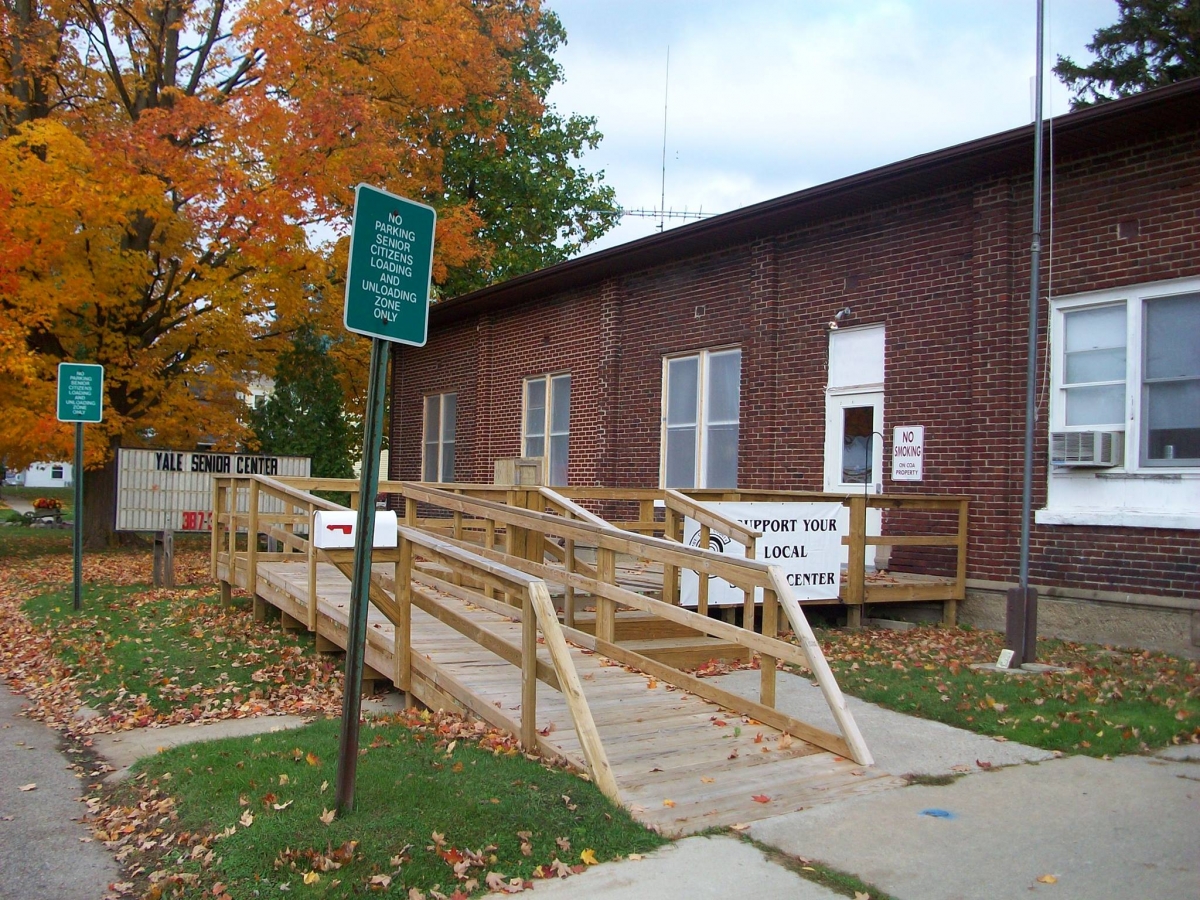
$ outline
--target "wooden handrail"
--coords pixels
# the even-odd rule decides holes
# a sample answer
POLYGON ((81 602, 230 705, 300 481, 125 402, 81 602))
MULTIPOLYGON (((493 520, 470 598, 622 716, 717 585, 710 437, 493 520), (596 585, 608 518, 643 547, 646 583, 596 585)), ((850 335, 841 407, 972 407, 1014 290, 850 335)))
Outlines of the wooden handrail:
POLYGON ((610 523, 555 491, 546 487, 540 487, 539 494, 556 506, 568 513, 574 518, 607 528, 610 523))
MULTIPOLYGON (((549 581, 591 594, 597 605, 596 634, 576 641, 677 685, 866 764, 871 758, 796 599, 779 567, 750 559, 736 559, 672 540, 626 533, 579 506, 565 494, 516 488, 503 492, 512 505, 420 483, 389 482, 387 490, 405 497, 406 522, 414 520, 417 502, 452 513, 454 537, 435 536, 405 523, 398 529, 399 548, 374 551, 375 562, 396 562, 398 577, 407 553, 410 574, 403 588, 392 578, 394 596, 386 591, 386 579, 374 574, 369 583, 370 600, 396 625, 398 684, 410 684, 414 660, 410 650, 398 646, 402 635, 407 642, 407 607, 411 602, 521 668, 523 702, 519 732, 526 747, 539 746, 535 722, 537 681, 549 684, 566 695, 592 778, 615 799, 616 788, 582 693, 577 679, 563 635, 581 634, 560 624, 545 583, 549 581), (619 645, 614 638, 614 613, 619 603, 756 651, 763 659, 761 702, 749 701, 619 645), (624 588, 616 584, 616 554, 652 560, 722 578, 749 593, 760 587, 769 606, 781 605, 800 642, 799 648, 768 634, 761 635, 624 588), (811 669, 838 724, 841 736, 820 730, 773 710, 776 658, 811 669), (439 590, 490 606, 493 589, 512 602, 497 607, 523 622, 521 646, 484 634, 477 624, 439 602, 434 594, 414 587, 416 581, 433 583, 439 590), (547 535, 597 547, 596 576, 546 565, 540 550, 547 535), (508 536, 505 553, 464 540, 464 516, 482 519, 489 534, 502 524, 508 536), (411 570, 413 555, 433 560, 451 571, 443 580, 411 570), (553 672, 535 655, 539 631, 554 660, 553 672), (529 509, 534 496, 576 518, 529 509)), ((228 480, 228 530, 235 533, 243 516, 237 513, 238 481, 248 481, 251 498, 270 497, 303 513, 259 513, 259 502, 251 502, 245 517, 250 530, 248 583, 253 587, 258 532, 262 530, 291 550, 312 552, 310 541, 294 533, 296 524, 321 509, 344 508, 303 491, 295 483, 259 476, 228 480)), ((698 507, 694 500, 682 494, 664 498, 673 514, 696 512, 710 520, 701 527, 732 532, 753 544, 759 533, 698 507)), ((352 566, 352 550, 320 552, 345 573, 352 566)), ((866 501, 848 498, 862 512, 866 501)), ((647 492, 646 502, 664 492, 647 492)), ((231 542, 230 571, 236 566, 231 542)))
POLYGON ((874 761, 865 743, 853 717, 849 712, 843 695, 822 652, 811 627, 790 590, 783 570, 776 566, 770 566, 770 580, 781 605, 803 650, 811 662, 810 666, 826 701, 850 750, 849 756, 861 765, 872 765, 874 761))
POLYGON ((749 546, 758 538, 762 536, 762 532, 747 527, 743 523, 702 506, 697 502, 675 490, 666 490, 666 503, 667 507, 685 515, 719 533, 727 536, 745 546, 749 546))
POLYGON ((518 509, 490 501, 470 499, 417 483, 406 483, 403 492, 405 496, 448 509, 472 513, 517 527, 543 526, 544 533, 556 536, 588 541, 601 548, 661 562, 668 561, 709 574, 715 574, 740 587, 748 584, 761 585, 768 568, 766 564, 747 560, 736 560, 702 548, 694 548, 661 538, 634 535, 611 526, 605 527, 530 510, 518 509))

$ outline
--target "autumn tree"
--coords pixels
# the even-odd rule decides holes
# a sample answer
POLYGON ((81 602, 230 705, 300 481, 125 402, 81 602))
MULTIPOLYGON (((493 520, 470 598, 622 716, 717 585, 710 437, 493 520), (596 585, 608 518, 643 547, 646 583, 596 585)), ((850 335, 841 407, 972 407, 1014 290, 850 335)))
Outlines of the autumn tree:
POLYGON ((280 343, 316 296, 340 296, 336 286, 323 293, 319 285, 336 279, 355 184, 363 180, 430 203, 439 209, 435 279, 484 255, 480 217, 467 198, 442 188, 445 149, 462 136, 484 147, 503 139, 499 129, 512 107, 536 117, 545 95, 515 81, 513 61, 542 14, 534 0, 0 0, 0 333, 0 453, 15 463, 70 453, 71 428, 54 422, 55 366, 65 359, 105 365, 105 420, 89 428, 85 536, 90 546, 111 540, 114 451, 120 445, 190 446, 201 439, 231 449, 247 436, 236 395, 256 371, 270 376, 280 343), (331 258, 320 241, 342 239, 331 258))
POLYGON ((479 214, 478 240, 487 251, 451 269, 440 291, 450 297, 569 259, 620 220, 613 188, 603 183, 603 173, 587 173, 580 161, 585 148, 596 148, 601 138, 595 118, 573 114, 565 117, 547 103, 548 92, 564 75, 553 54, 567 38, 562 23, 548 10, 534 21, 517 48, 506 52, 512 68, 512 79, 532 102, 508 105, 496 128, 500 139, 482 141, 467 129, 454 132, 446 147, 443 176, 446 198, 458 203, 467 202, 479 214))
MULTIPOLYGON (((310 457, 312 477, 349 478, 353 476, 353 460, 356 456, 356 432, 345 410, 335 362, 330 353, 332 338, 318 333, 310 322, 304 322, 298 328, 291 344, 277 359, 273 389, 263 404, 249 411, 249 423, 262 453, 310 457)), ((346 332, 341 339, 354 340, 346 332)))
POLYGON ((1075 109, 1118 98, 1200 75, 1200 3, 1195 0, 1117 0, 1119 19, 1115 24, 1098 30, 1087 47, 1097 58, 1089 64, 1081 66, 1068 57, 1059 56, 1053 71, 1073 92, 1072 105, 1075 109))

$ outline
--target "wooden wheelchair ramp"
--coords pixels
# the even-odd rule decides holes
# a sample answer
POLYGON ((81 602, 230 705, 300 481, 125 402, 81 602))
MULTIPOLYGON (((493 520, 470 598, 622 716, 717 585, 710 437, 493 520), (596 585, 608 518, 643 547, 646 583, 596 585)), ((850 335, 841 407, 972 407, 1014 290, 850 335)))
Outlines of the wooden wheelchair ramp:
MULTIPOLYGON (((740 698, 607 640, 605 593, 626 608, 637 606, 690 622, 693 614, 582 574, 557 574, 597 605, 599 637, 561 625, 546 589, 550 567, 492 547, 474 547, 402 526, 399 549, 376 552, 369 613, 366 665, 427 706, 457 709, 509 730, 545 756, 561 758, 590 775, 602 790, 641 821, 671 835, 743 823, 904 783, 871 768, 869 753, 844 709, 840 736, 824 732, 773 711, 775 659, 805 660, 814 671, 829 668, 809 650, 752 633, 740 636, 770 664, 760 699, 740 698)), ((251 493, 270 495, 292 509, 249 524, 249 511, 238 512, 236 480, 229 478, 229 495, 219 495, 213 558, 215 576, 278 608, 292 624, 311 628, 325 648, 345 647, 350 607, 350 551, 315 551, 294 525, 324 502, 264 478, 251 493), (288 549, 273 553, 236 549, 239 519, 244 530, 265 532, 288 549)), ((602 553, 606 542, 629 540, 594 523, 540 522, 546 535, 559 528, 590 530, 602 553)), ((636 551, 674 553, 673 564, 704 564, 705 551, 653 545, 656 539, 642 538, 636 551)), ((728 639, 735 627, 714 621, 715 636, 728 639)), ((477 506, 474 511, 496 516, 502 529, 506 511, 477 506)), ((537 513, 515 512, 525 526, 537 523, 537 513)), ((435 494, 414 485, 426 503, 435 494)), ((787 587, 766 579, 773 591, 787 587)))

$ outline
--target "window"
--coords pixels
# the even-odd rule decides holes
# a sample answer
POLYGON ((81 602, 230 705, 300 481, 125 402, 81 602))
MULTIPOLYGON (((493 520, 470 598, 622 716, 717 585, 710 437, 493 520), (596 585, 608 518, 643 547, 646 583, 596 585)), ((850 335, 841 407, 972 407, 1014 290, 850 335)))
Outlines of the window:
POLYGON ((1063 395, 1065 424, 1069 426, 1123 426, 1126 389, 1126 306, 1122 304, 1064 312, 1063 395))
POLYGON ((61 465, 53 465, 51 469, 51 480, 63 480, 64 476, 64 467, 61 465))
POLYGON ((1125 430, 1126 468, 1200 466, 1200 322, 1200 292, 1168 293, 1159 285, 1124 290, 1125 296, 1104 302, 1063 300, 1056 308, 1053 371, 1055 390, 1054 428, 1125 430))
POLYGON ((543 459, 549 486, 566 486, 568 477, 571 375, 559 374, 526 379, 524 385, 523 456, 543 459))
POLYGON ((1148 465, 1200 465, 1200 293, 1183 296, 1150 299, 1145 302, 1142 392, 1142 462, 1148 465))
POLYGON ((736 488, 739 428, 741 349, 730 349, 664 359, 662 462, 661 482, 666 488, 736 488))
POLYGON ((456 393, 425 396, 422 480, 429 482, 454 482, 456 405, 456 393))

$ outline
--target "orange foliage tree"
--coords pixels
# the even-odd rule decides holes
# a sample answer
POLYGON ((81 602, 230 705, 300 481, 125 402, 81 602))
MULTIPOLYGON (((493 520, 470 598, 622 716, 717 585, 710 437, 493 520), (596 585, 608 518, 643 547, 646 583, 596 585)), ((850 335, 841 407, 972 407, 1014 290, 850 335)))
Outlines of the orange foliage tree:
POLYGON ((354 186, 363 180, 439 207, 435 279, 483 254, 478 217, 468 204, 451 200, 441 186, 443 148, 456 134, 494 143, 499 122, 514 108, 537 114, 541 99, 514 79, 511 57, 542 14, 533 0, 0 0, 0 456, 15 465, 71 455, 72 429, 54 421, 56 364, 67 359, 105 365, 105 419, 88 429, 85 538, 90 545, 111 542, 116 446, 188 447, 202 441, 230 450, 247 437, 238 395, 254 373, 268 374, 278 345, 299 318, 336 319, 340 314, 339 272, 354 186))

